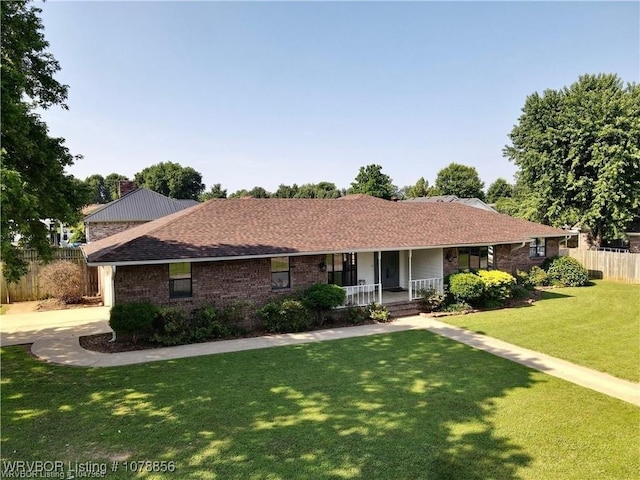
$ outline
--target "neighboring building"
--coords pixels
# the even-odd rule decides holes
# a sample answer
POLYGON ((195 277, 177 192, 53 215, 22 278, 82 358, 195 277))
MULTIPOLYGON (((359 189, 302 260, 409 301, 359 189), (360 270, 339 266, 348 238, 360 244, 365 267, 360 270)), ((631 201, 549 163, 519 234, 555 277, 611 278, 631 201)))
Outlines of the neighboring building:
POLYGON ((204 304, 224 306, 239 300, 249 300, 259 305, 317 283, 335 283, 346 289, 349 303, 365 305, 373 301, 386 302, 386 292, 403 290, 402 299, 416 299, 421 288, 442 288, 444 276, 465 269, 494 268, 510 272, 541 264, 546 257, 558 255, 560 240, 567 236, 563 230, 455 203, 393 202, 362 195, 352 195, 336 199, 229 199, 213 200, 128 230, 82 247, 89 266, 100 266, 105 292, 105 304, 147 300, 156 304, 191 309, 204 304))
POLYGON ((460 198, 455 195, 445 195, 441 196, 421 197, 403 200, 407 202, 415 202, 448 203, 453 202, 462 204, 496 213, 499 213, 494 208, 478 198, 460 198))
POLYGON ((86 241, 91 242, 96 241, 148 222, 185 209, 198 204, 196 200, 178 200, 170 198, 145 188, 134 189, 132 190, 121 190, 123 196, 94 210, 84 218, 86 241))

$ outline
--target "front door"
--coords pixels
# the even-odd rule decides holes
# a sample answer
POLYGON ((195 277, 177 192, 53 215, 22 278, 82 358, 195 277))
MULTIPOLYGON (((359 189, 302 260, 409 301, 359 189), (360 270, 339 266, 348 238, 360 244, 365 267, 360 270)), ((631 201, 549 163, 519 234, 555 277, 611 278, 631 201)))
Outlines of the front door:
MULTIPOLYGON (((382 277, 381 281, 383 289, 394 288, 399 288, 399 251, 388 251, 386 252, 381 252, 381 273, 382 277)), ((380 283, 379 277, 378 258, 376 254, 375 261, 375 279, 376 283, 380 283)))

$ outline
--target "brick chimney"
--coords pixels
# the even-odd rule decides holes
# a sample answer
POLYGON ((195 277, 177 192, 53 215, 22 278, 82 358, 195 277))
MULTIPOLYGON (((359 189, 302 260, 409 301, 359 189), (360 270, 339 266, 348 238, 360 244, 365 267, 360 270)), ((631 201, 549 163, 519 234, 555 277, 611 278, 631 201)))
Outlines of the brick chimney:
POLYGON ((127 180, 119 181, 118 192, 119 197, 121 197, 137 189, 137 188, 134 181, 127 180))

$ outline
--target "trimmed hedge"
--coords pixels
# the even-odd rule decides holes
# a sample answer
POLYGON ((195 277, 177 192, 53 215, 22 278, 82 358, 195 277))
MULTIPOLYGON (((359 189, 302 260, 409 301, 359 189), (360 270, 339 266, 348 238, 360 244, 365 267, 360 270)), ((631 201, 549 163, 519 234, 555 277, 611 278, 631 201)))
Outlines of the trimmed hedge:
POLYGON ((511 297, 513 287, 516 285, 516 281, 514 277, 508 273, 498 270, 493 270, 489 271, 485 270, 481 270, 476 273, 484 284, 484 297, 483 299, 485 306, 497 306, 504 305, 506 299, 511 297))
POLYGON ((267 304, 258 311, 262 319, 264 328, 267 332, 274 333, 284 333, 308 331, 312 323, 311 315, 309 311, 302 301, 293 299, 285 299, 280 301, 271 302, 267 304))
POLYGON ((111 308, 109 324, 116 334, 116 338, 121 335, 130 335, 135 344, 140 336, 149 337, 153 330, 155 317, 159 312, 159 308, 148 302, 135 302, 127 303, 117 304, 111 308))
POLYGON ((463 302, 471 305, 478 306, 482 303, 482 299, 485 289, 484 283, 480 277, 472 273, 465 273, 452 274, 449 278, 449 291, 453 296, 457 302, 463 302))

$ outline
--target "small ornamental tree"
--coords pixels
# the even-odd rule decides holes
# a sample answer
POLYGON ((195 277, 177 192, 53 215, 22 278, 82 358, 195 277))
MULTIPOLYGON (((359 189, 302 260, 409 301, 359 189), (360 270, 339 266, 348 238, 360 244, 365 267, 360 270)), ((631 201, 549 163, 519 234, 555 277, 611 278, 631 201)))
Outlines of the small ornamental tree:
POLYGON ((75 303, 79 303, 82 299, 84 288, 84 276, 81 267, 75 263, 68 261, 56 261, 45 266, 40 273, 39 278, 39 284, 45 293, 53 297, 66 304, 75 303))
POLYGON ((326 313, 331 310, 343 305, 346 299, 346 291, 337 285, 317 283, 306 289, 303 295, 303 302, 308 308, 316 313, 316 320, 318 325, 322 325, 326 319, 326 313))

